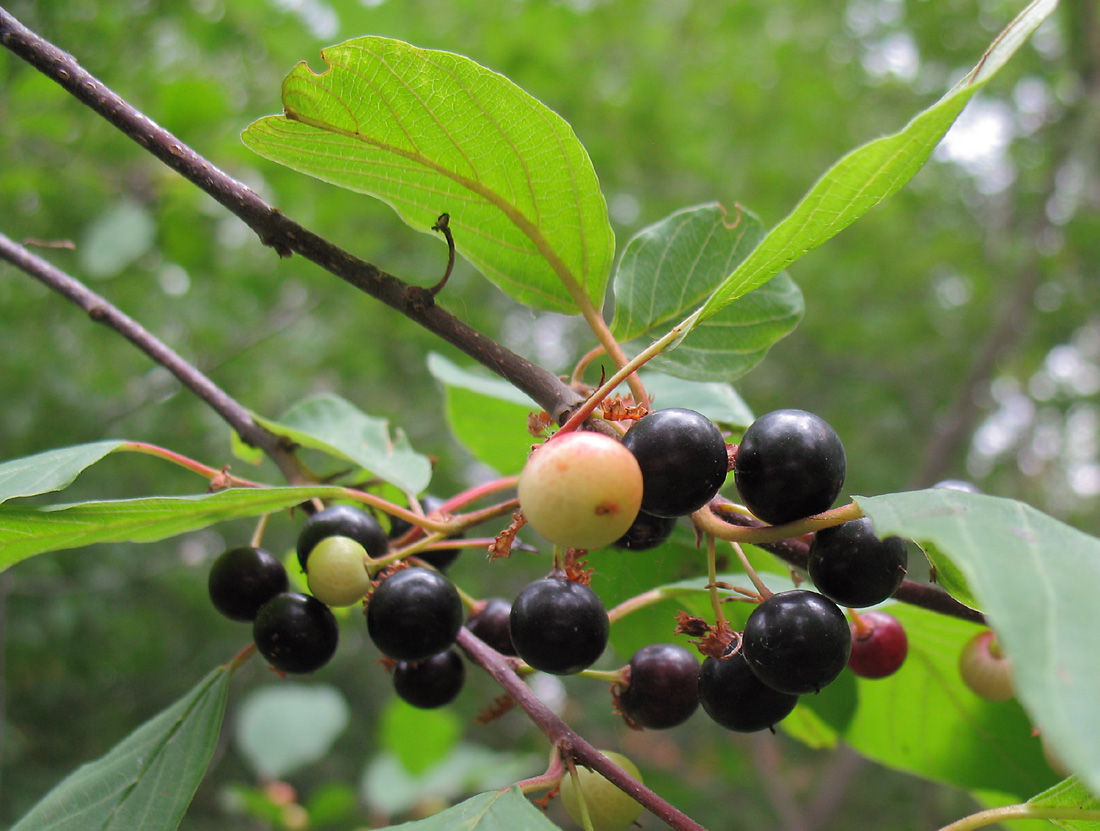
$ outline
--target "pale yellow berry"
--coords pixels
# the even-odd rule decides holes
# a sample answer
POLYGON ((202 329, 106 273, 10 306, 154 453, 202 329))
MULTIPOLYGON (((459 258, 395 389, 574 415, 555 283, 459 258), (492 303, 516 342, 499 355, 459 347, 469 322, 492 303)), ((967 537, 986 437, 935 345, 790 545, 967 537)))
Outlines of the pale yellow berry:
POLYGON ((371 581, 366 566, 366 551, 362 545, 350 538, 336 535, 323 538, 309 553, 307 581, 310 591, 317 599, 328 605, 337 607, 351 605, 362 599, 370 588, 371 581))
MULTIPOLYGON (((640 815, 643 809, 639 803, 599 774, 586 768, 577 766, 577 778, 592 824, 593 831, 626 831, 640 815)), ((563 805, 570 817, 579 825, 584 827, 577 791, 572 776, 567 774, 562 780, 561 797, 563 805)), ((635 764, 622 754, 611 751, 601 751, 603 755, 641 782, 641 776, 635 764)))

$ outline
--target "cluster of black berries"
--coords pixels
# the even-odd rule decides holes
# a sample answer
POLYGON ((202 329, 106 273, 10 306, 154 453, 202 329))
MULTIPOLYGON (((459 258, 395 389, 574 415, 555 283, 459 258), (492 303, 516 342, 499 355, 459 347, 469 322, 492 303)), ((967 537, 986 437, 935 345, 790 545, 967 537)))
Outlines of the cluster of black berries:
MULTIPOLYGON (((338 625, 330 606, 349 606, 370 596, 367 612, 368 634, 384 655, 393 660, 393 684, 399 696, 419 707, 438 707, 452 700, 463 686, 464 664, 453 646, 465 613, 456 587, 439 571, 415 565, 387 573, 374 591, 366 560, 384 557, 391 540, 410 530, 396 522, 388 535, 375 517, 349 505, 335 505, 312 515, 300 531, 296 553, 312 594, 290 591, 287 572, 279 559, 258 546, 230 549, 219 556, 209 572, 209 593, 216 608, 230 619, 253 622, 253 638, 257 649, 274 669, 289 673, 310 673, 325 665, 334 655, 338 641, 338 625)), ((438 568, 445 568, 458 555, 458 548, 425 552, 420 558, 438 568)), ((439 505, 431 502, 425 506, 431 510, 439 505)))

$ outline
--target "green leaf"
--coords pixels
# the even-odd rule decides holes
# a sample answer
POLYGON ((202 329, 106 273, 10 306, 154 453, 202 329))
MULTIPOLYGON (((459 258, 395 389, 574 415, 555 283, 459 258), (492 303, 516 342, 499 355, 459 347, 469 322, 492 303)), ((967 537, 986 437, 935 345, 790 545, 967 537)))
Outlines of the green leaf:
POLYGON ((404 432, 397 429, 391 438, 388 420, 365 414, 348 401, 334 394, 322 394, 301 401, 284 413, 277 422, 255 417, 266 428, 303 446, 355 463, 376 476, 407 492, 418 493, 426 488, 431 478, 431 461, 413 450, 404 432))
POLYGON ((0 571, 35 554, 108 542, 153 542, 229 520, 259 515, 293 506, 312 498, 337 498, 345 495, 344 489, 333 487, 296 487, 298 488, 230 489, 212 494, 178 497, 153 497, 37 507, 0 505, 0 571))
POLYGON ((614 248, 606 205, 588 155, 566 122, 507 79, 464 57, 446 52, 420 49, 403 42, 379 37, 363 37, 321 50, 328 69, 317 75, 303 61, 283 81, 284 116, 270 116, 253 123, 242 135, 245 144, 260 155, 320 179, 385 201, 411 226, 427 233, 441 213, 448 213, 457 249, 492 281, 520 303, 547 310, 573 313, 577 307, 568 283, 598 307, 602 301, 614 248))
POLYGON ((723 282, 700 309, 685 322, 681 338, 699 323, 719 313, 727 305, 767 281, 809 251, 836 235, 866 212, 899 190, 917 173, 971 98, 989 81, 1057 5, 1057 0, 1033 0, 994 41, 974 70, 936 104, 919 114, 900 132, 872 141, 839 160, 813 187, 789 215, 768 233, 754 251, 723 282))
POLYGON ((511 831, 560 831, 545 816, 541 811, 529 802, 516 785, 505 791, 494 791, 480 794, 430 817, 389 827, 380 831, 484 831, 497 831, 502 828, 511 831))
POLYGON ((52 450, 0 464, 0 503, 15 498, 32 496, 64 489, 83 471, 125 443, 118 440, 109 440, 52 450))
POLYGON ((527 428, 528 415, 542 409, 510 384, 485 372, 460 367, 438 353, 428 355, 428 370, 444 387, 447 421, 454 435, 479 461, 504 474, 512 474, 522 469, 534 440, 527 428))
MULTIPOLYGON (((1037 795, 1028 801, 1030 805, 1040 808, 1068 808, 1080 810, 1100 810, 1100 803, 1081 783, 1076 777, 1070 777, 1044 792, 1037 795)), ((1055 826, 1072 831, 1095 831, 1100 828, 1100 821, 1092 820, 1061 820, 1049 820, 1055 826)))
MULTIPOLYGON (((616 302, 611 332, 622 342, 639 340, 638 351, 684 315, 701 304, 759 242, 765 233, 760 218, 742 209, 732 218, 723 206, 715 203, 683 209, 641 231, 628 242, 613 282, 616 302)), ((761 361, 771 345, 791 332, 802 317, 804 306, 800 290, 788 276, 784 275, 699 325, 690 346, 663 353, 649 365, 669 374, 697 380, 732 380, 744 374, 761 361)))
POLYGON ((137 729, 101 759, 82 766, 49 792, 11 831, 134 831, 170 831, 177 828, 208 766, 216 746, 224 711, 230 674, 226 668, 215 669, 182 698, 137 729))
POLYGON ((1094 590, 1100 583, 1100 541, 1018 502, 984 495, 937 489, 857 499, 860 508, 871 517, 878 535, 895 534, 932 546, 959 570, 996 632, 1002 647, 1012 658, 1017 696, 1058 757, 1094 792, 1100 792, 1100 677, 1100 615, 1094 590))
POLYGON ((384 748, 394 754, 409 773, 415 776, 422 774, 449 754, 461 738, 463 730, 462 723, 453 712, 445 708, 426 710, 415 708, 395 696, 388 701, 381 715, 378 727, 378 733, 384 748))
POLYGON ((300 768, 323 758, 349 722, 349 707, 342 693, 331 685, 285 682, 278 685, 255 690, 242 702, 235 726, 235 738, 238 748, 260 779, 282 778, 300 768))
POLYGON ((751 408, 729 383, 694 381, 654 372, 641 372, 641 378, 655 408, 666 406, 678 406, 695 410, 717 423, 734 428, 746 428, 755 419, 751 408))
POLYGON ((990 703, 965 688, 956 667, 963 644, 981 629, 975 624, 898 602, 883 609, 903 623, 909 639, 909 655, 898 673, 884 679, 861 679, 847 672, 817 695, 802 697, 799 706, 809 708, 849 746, 883 765, 960 788, 1013 794, 1019 800, 1052 784, 1058 778, 1047 766, 1027 715, 1018 702, 990 703))

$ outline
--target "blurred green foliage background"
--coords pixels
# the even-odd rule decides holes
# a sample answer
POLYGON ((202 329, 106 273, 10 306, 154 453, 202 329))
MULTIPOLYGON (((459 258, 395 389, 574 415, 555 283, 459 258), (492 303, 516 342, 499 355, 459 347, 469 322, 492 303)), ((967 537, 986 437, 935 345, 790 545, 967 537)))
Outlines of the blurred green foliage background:
MULTIPOLYGON (((280 80, 301 59, 320 70, 319 48, 361 34, 379 34, 466 55, 507 76, 568 119, 594 159, 621 247, 636 230, 681 207, 714 200, 743 204, 774 225, 828 166, 850 148, 901 126, 966 72, 1020 4, 1001 0, 884 0, 737 2, 690 0, 111 0, 21 0, 6 7, 140 109, 304 225, 411 283, 434 284, 446 259, 442 241, 404 226, 385 206, 264 162, 242 147, 238 133, 260 115, 279 111, 280 80)), ((806 319, 737 388, 757 413, 790 405, 823 414, 845 439, 849 458, 848 494, 872 494, 923 486, 949 476, 972 479, 989 492, 1023 499, 1092 533, 1100 532, 1100 284, 1100 12, 1091 0, 1069 0, 970 107, 927 168, 901 193, 789 270, 806 297, 806 319)), ((439 389, 425 367, 429 349, 466 366, 468 359, 306 261, 279 259, 234 218, 14 56, 0 50, 0 230, 12 238, 74 243, 41 253, 103 294, 199 366, 247 407, 272 418, 309 392, 333 391, 404 428, 417 448, 439 460, 433 491, 446 496, 484 474, 448 435, 439 389)), ((11 822, 75 765, 97 756, 247 643, 247 633, 217 616, 205 598, 206 567, 216 554, 252 534, 242 523, 152 546, 102 547, 35 558, 0 575, 0 827, 11 822)), ((842 750, 810 752, 780 737, 731 737, 699 719, 671 734, 631 734, 610 714, 604 685, 569 680, 563 707, 586 736, 632 755, 658 790, 710 828, 931 828, 965 811, 968 797, 871 767, 842 750)), ((162 444, 217 467, 231 462, 228 428, 132 346, 10 267, 0 265, 0 456, 5 459, 111 436, 162 444)), ((352 614, 337 661, 316 681, 342 690, 351 718, 324 757, 287 774, 317 828, 359 828, 391 817, 362 798, 361 778, 410 741, 363 629, 352 614)), ((476 327, 553 371, 565 373, 594 342, 578 320, 519 309, 461 262, 441 302, 476 327)), ((183 828, 290 827, 302 818, 254 790, 261 776, 230 730, 183 828)), ((467 724, 495 693, 480 677, 438 726, 502 754, 467 764, 533 776, 544 754, 542 739, 515 714, 484 728, 467 724)), ((157 461, 128 457, 105 461, 64 495, 66 500, 196 492, 203 483, 157 461)), ((512 592, 547 566, 544 558, 519 555, 503 565, 467 555, 455 579, 486 594, 512 592)), ((237 679, 229 725, 248 692, 269 686, 269 672, 254 662, 237 679)), ((289 551, 299 519, 273 520, 267 546, 289 551)), ((234 472, 277 482, 275 469, 249 470, 238 460, 234 472)))

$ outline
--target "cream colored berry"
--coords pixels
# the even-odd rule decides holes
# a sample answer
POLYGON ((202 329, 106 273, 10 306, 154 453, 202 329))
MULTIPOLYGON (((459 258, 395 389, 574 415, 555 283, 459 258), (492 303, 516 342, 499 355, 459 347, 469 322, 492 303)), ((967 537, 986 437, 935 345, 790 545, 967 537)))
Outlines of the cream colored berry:
POLYGON ((642 495, 642 474, 634 455, 618 441, 603 434, 577 431, 553 438, 533 452, 521 474, 518 487, 519 503, 529 524, 546 539, 567 548, 591 549, 603 547, 616 541, 630 528, 639 511, 642 495))
MULTIPOLYGON (((630 828, 643 810, 639 803, 601 775, 584 767, 577 766, 577 786, 569 774, 562 779, 561 796, 563 805, 570 817, 580 826, 584 825, 577 792, 578 785, 582 793, 594 831, 625 831, 630 828)), ((632 761, 621 754, 610 751, 600 751, 610 760, 641 782, 641 775, 632 761)))
POLYGON ((366 549, 352 538, 335 535, 327 537, 318 542, 309 554, 307 579, 310 591, 317 599, 330 606, 349 606, 361 600, 370 588, 370 578, 366 565, 366 549))

